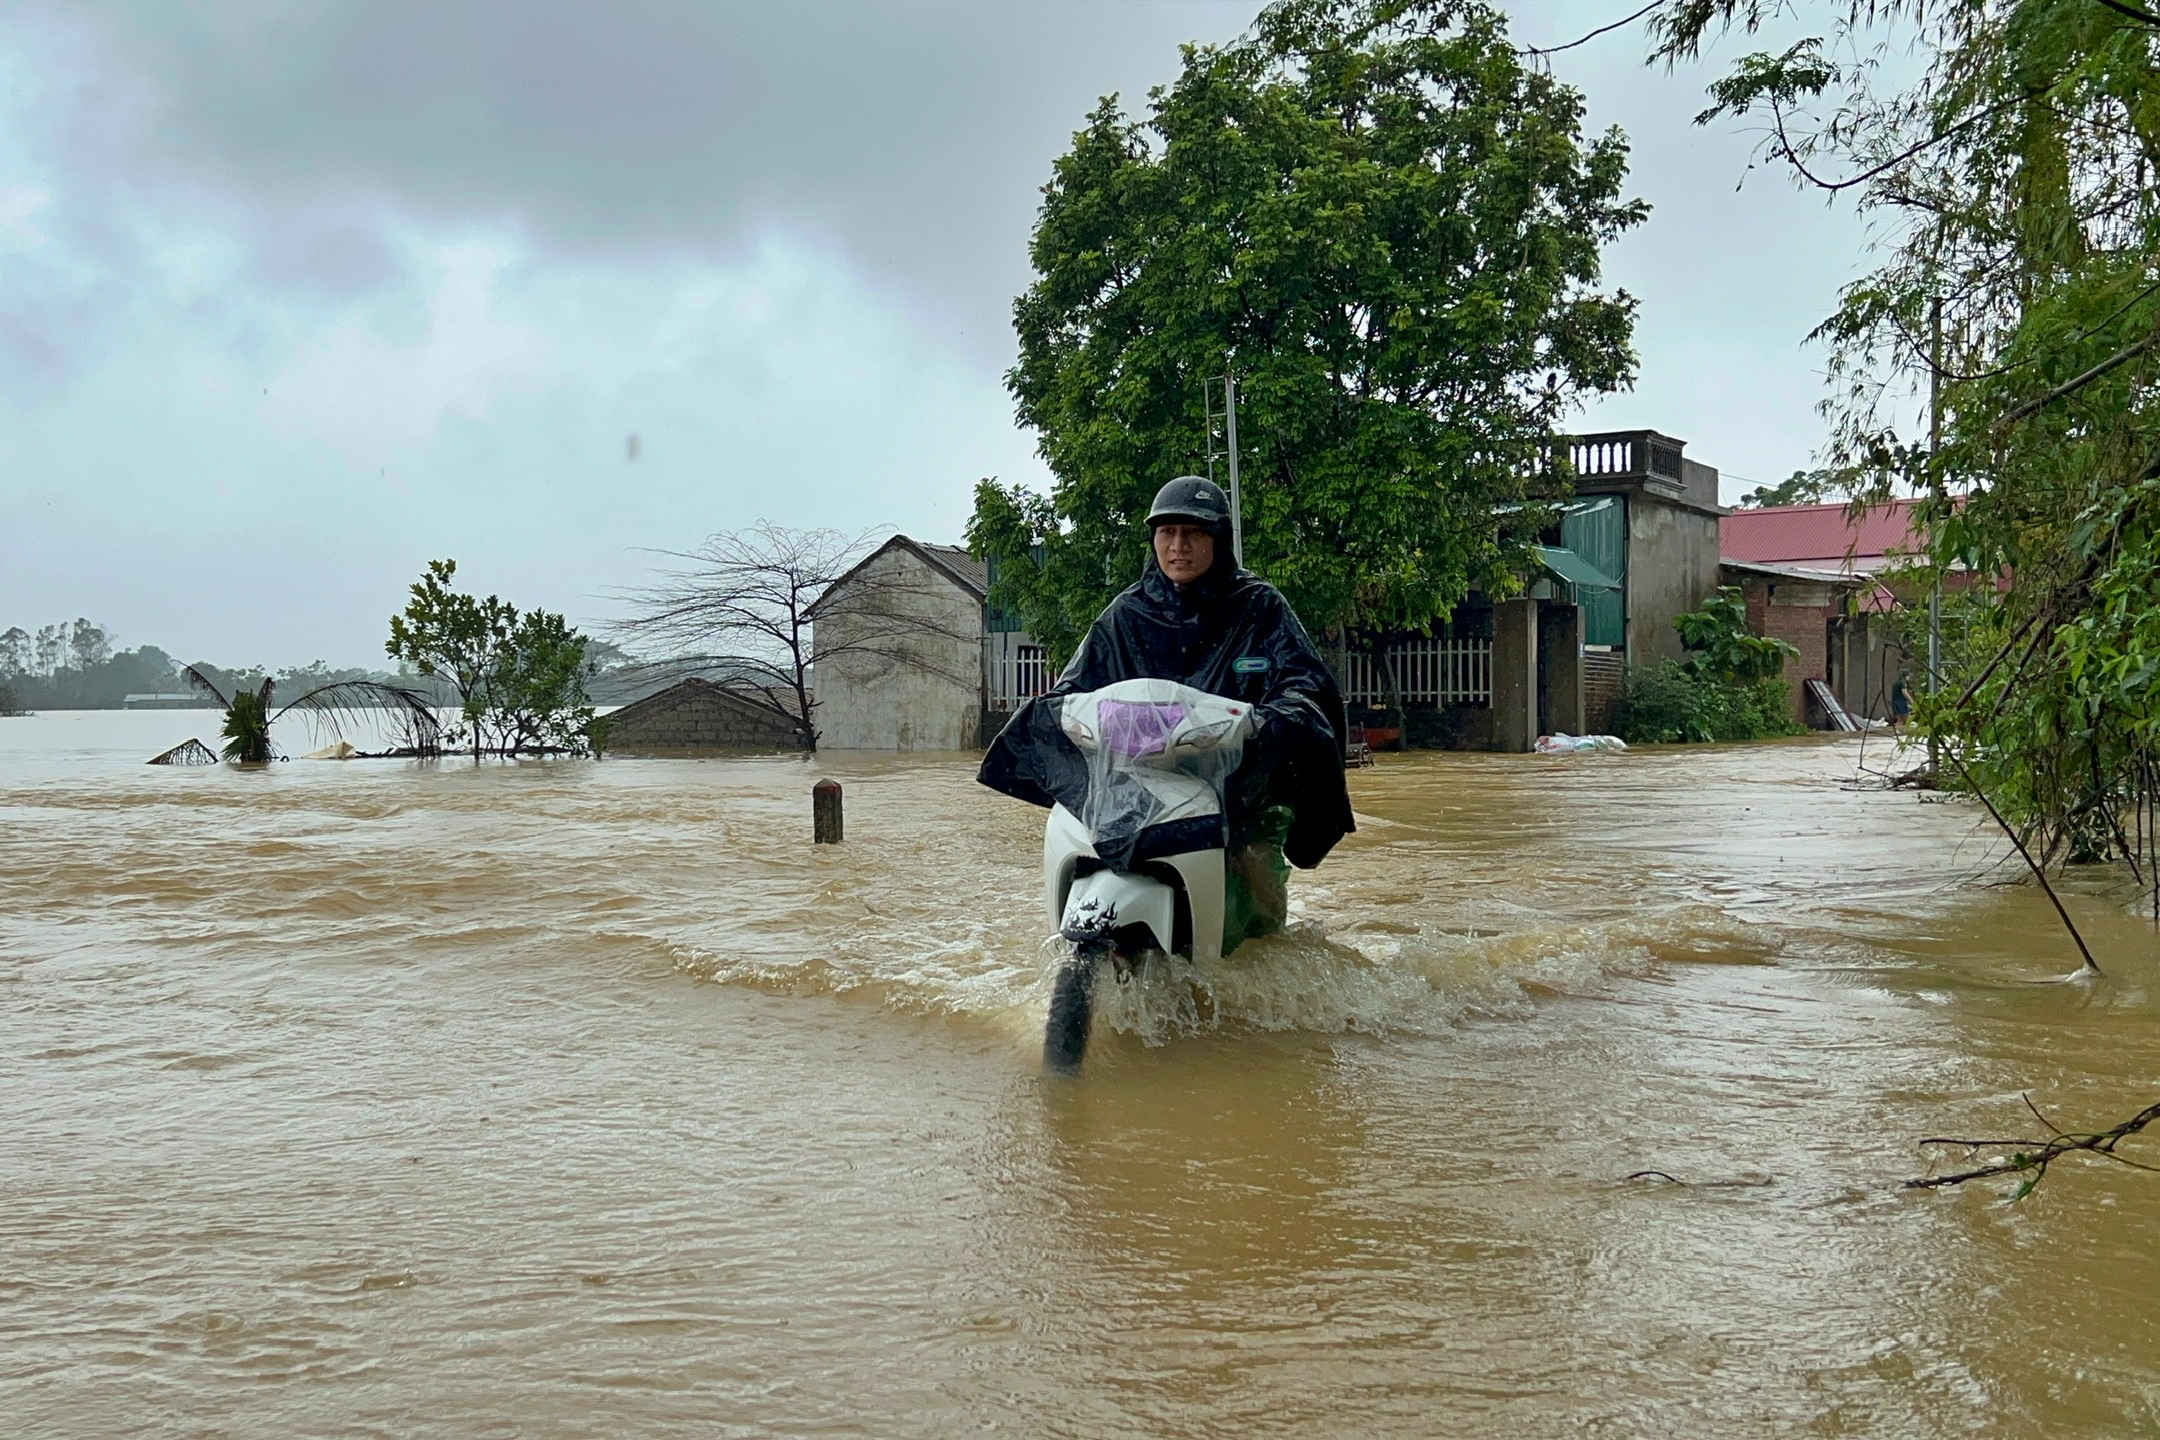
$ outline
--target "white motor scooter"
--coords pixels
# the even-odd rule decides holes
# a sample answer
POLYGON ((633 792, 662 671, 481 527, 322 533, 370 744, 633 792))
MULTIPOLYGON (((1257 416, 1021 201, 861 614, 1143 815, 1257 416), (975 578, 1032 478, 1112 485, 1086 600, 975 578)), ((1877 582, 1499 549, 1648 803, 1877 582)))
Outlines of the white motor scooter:
POLYGON ((1096 980, 1106 958, 1126 972, 1152 950, 1207 961, 1221 956, 1225 921, 1227 825, 1222 790, 1255 726, 1251 706, 1168 681, 1142 679, 1062 698, 1060 728, 1088 762, 1089 788, 1079 816, 1060 803, 1052 808, 1044 839, 1043 874, 1048 915, 1074 950, 1056 974, 1044 1038, 1045 1068, 1077 1071, 1087 1044, 1096 980))

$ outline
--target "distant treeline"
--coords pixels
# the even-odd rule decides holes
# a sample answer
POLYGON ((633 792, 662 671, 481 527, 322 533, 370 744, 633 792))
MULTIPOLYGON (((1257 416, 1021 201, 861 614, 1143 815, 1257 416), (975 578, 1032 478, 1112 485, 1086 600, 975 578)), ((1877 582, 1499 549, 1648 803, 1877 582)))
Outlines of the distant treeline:
MULTIPOLYGON (((192 695, 194 705, 218 709, 217 701, 194 690, 181 675, 182 662, 154 644, 118 651, 112 631, 82 617, 71 622, 45 626, 33 632, 13 626, 0 633, 0 714, 39 710, 124 708, 128 695, 192 695)), ((260 666, 226 667, 199 660, 190 662, 228 694, 256 689, 268 678, 279 695, 290 696, 339 681, 368 680, 391 683, 429 695, 445 706, 457 704, 455 691, 436 678, 412 672, 330 667, 324 662, 273 670, 260 666)), ((659 687, 666 679, 606 641, 587 641, 586 656, 591 670, 586 689, 597 704, 618 704, 659 687)))

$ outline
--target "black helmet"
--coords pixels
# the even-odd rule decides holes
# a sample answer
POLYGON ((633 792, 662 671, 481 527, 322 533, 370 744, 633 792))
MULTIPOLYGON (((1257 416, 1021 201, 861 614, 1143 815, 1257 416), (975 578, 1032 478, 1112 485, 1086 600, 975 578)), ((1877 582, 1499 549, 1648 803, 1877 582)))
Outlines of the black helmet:
POLYGON ((1230 522, 1229 501, 1223 490, 1211 481, 1201 477, 1188 475, 1175 478, 1158 491, 1147 519, 1150 529, 1165 523, 1199 523, 1213 531, 1226 532, 1230 522))

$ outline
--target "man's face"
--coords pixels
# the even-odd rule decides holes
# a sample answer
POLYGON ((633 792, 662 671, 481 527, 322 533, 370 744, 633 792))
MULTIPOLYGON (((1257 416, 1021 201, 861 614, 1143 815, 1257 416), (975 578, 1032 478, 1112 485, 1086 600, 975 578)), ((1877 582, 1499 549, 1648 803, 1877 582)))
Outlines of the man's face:
POLYGON ((1182 523, 1166 523, 1155 527, 1153 534, 1153 548, 1158 565, 1167 578, 1179 585, 1188 584, 1206 574, 1214 562, 1215 540, 1209 530, 1199 525, 1182 523))

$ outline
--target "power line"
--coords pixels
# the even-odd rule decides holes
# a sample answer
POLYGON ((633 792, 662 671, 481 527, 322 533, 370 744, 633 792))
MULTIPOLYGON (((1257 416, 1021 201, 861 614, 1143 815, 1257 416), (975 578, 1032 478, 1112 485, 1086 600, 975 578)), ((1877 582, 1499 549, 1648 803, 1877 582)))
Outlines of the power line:
POLYGON ((1625 27, 1646 16, 1663 5, 1666 0, 1652 0, 1649 4, 1623 18, 1592 30, 1575 40, 1553 47, 1522 47, 1513 52, 1520 56, 1548 56, 1576 48, 1600 36, 1625 27))

